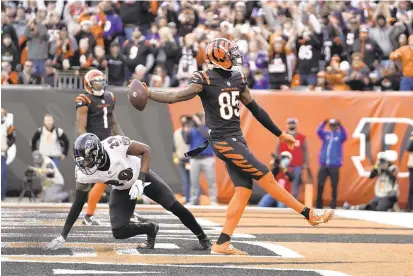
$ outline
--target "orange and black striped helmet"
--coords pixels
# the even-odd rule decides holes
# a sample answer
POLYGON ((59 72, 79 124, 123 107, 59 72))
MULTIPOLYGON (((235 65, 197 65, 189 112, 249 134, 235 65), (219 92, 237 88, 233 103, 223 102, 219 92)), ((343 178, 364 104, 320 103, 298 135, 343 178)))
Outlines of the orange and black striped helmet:
POLYGON ((84 79, 84 87, 87 92, 96 96, 100 96, 103 95, 105 87, 107 86, 106 78, 104 74, 100 71, 96 69, 92 69, 85 74, 84 79))
POLYGON ((225 70, 231 70, 233 66, 238 66, 242 65, 243 61, 242 60, 242 56, 239 50, 237 45, 232 41, 228 40, 224 38, 217 38, 207 44, 205 51, 205 59, 206 63, 208 63, 225 70))

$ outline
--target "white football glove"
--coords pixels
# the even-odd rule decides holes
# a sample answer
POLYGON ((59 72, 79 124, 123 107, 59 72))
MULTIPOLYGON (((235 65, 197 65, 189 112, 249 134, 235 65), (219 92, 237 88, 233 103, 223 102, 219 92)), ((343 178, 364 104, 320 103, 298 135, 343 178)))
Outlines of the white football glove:
POLYGON ((131 200, 135 200, 137 197, 142 195, 145 187, 151 184, 151 182, 144 182, 138 179, 134 183, 131 187, 129 192, 130 198, 131 200))
POLYGON ((59 236, 51 241, 44 249, 47 250, 56 250, 60 248, 64 247, 65 239, 61 236, 59 236))

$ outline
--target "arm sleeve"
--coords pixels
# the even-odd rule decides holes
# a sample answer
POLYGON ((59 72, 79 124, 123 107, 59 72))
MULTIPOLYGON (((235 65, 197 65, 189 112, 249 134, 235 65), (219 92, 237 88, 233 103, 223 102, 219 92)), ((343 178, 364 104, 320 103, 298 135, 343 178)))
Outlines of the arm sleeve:
POLYGON ((317 129, 317 134, 320 138, 320 139, 324 140, 325 134, 324 128, 327 123, 327 119, 326 121, 322 122, 317 129))
POLYGON ((344 126, 340 124, 341 132, 341 141, 344 142, 347 140, 347 134, 346 129, 343 127, 344 126))
POLYGON ((36 150, 37 148, 37 143, 40 138, 40 129, 38 129, 35 133, 32 139, 32 143, 31 146, 32 152, 36 150))
POLYGON ((278 137, 282 134, 282 132, 278 127, 278 126, 274 124, 267 112, 258 105, 255 100, 253 100, 248 104, 246 106, 257 120, 267 129, 271 132, 278 137))
POLYGON ((194 83, 203 85, 208 84, 209 84, 209 78, 206 72, 202 71, 197 71, 193 73, 189 81, 189 83, 194 83))
POLYGON ((68 215, 65 222, 63 229, 61 234, 64 239, 66 239, 74 223, 75 223, 79 216, 87 199, 88 192, 86 191, 76 190, 75 198, 68 215))

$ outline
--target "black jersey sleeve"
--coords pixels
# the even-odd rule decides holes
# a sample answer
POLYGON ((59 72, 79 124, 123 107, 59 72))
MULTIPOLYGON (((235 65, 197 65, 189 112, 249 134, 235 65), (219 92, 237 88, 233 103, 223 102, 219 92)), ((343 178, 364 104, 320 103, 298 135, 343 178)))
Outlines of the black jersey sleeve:
POLYGON ((79 94, 76 98, 75 103, 76 101, 76 108, 83 106, 88 106, 91 102, 91 101, 87 95, 83 94, 79 94))
POLYGON ((193 73, 189 81, 189 83, 194 83, 204 85, 210 85, 210 79, 207 72, 205 71, 197 71, 193 73))

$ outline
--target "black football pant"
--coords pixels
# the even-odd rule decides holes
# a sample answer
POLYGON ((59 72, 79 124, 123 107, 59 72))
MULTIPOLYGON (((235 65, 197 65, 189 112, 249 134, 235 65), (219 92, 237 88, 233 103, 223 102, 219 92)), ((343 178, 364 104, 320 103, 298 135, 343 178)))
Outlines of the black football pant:
POLYGON ((224 161, 230 177, 235 187, 243 187, 251 190, 253 185, 253 179, 258 181, 268 173, 269 171, 268 167, 263 163, 257 159, 249 149, 245 139, 243 136, 237 136, 233 137, 229 137, 218 140, 211 141, 213 150, 217 157, 224 161))
POLYGON ((337 167, 329 167, 323 166, 319 168, 318 177, 318 186, 317 197, 316 208, 323 208, 322 196, 323 194, 324 186, 328 176, 329 177, 330 177, 332 188, 332 200, 330 204, 330 207, 334 209, 336 208, 337 191, 339 179, 339 168, 337 167))

